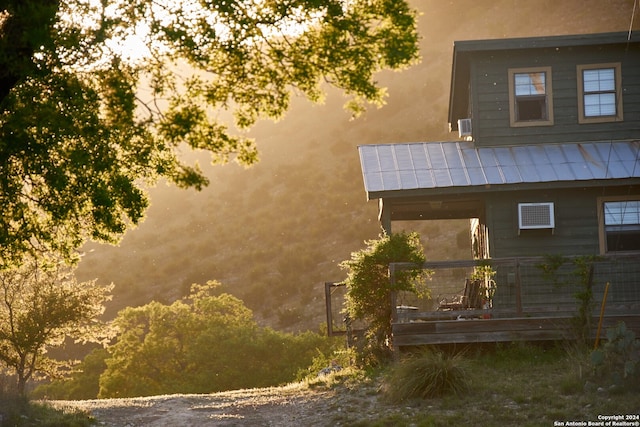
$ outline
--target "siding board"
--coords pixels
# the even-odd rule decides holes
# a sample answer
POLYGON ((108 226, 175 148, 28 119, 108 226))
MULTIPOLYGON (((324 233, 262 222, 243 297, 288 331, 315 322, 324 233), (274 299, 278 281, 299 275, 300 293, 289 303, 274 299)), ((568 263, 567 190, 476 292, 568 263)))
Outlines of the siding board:
POLYGON ((640 118, 640 50, 636 43, 625 52, 625 46, 615 45, 603 47, 580 47, 569 49, 530 49, 518 51, 510 50, 485 52, 485 56, 474 55, 475 60, 472 92, 475 98, 475 102, 473 115, 475 119, 474 137, 478 146, 574 142, 589 141, 600 139, 618 140, 638 138, 640 133, 637 123, 640 118), (608 63, 621 61, 622 67, 623 101, 624 122, 578 124, 578 112, 577 65, 585 64, 608 63), (552 72, 554 115, 554 126, 523 127, 513 128, 509 127, 509 98, 507 77, 509 68, 521 68, 551 66, 552 72))
POLYGON ((556 190, 552 192, 532 191, 490 195, 487 201, 492 213, 488 219, 493 257, 499 257, 557 254, 590 255, 599 253, 599 243, 597 209, 597 199, 601 196, 637 194, 638 188, 627 187, 616 189, 590 188, 567 190, 556 190), (555 230, 523 230, 519 233, 518 227, 517 204, 528 202, 554 202, 555 218, 555 230))

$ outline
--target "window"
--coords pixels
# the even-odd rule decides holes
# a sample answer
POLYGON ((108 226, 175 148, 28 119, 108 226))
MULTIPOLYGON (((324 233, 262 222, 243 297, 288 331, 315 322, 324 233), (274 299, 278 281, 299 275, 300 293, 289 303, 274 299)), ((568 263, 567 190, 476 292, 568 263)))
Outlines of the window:
POLYGON ((509 85, 510 117, 510 123, 512 127, 527 126, 553 125, 553 113, 551 67, 536 67, 538 68, 516 69, 508 69, 509 85))
POLYGON ((600 240, 601 252, 640 251, 640 200, 601 200, 599 209, 601 213, 600 228, 600 240))
POLYGON ((620 63, 606 64, 582 65, 578 66, 578 95, 579 123, 595 123, 615 121, 621 121, 623 117, 622 110, 621 81, 621 72, 620 63))

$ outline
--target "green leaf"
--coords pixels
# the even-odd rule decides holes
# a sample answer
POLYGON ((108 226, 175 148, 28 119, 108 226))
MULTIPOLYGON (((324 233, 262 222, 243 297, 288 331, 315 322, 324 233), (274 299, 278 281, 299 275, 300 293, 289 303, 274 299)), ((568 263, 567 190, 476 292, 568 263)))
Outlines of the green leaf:
POLYGON ((140 222, 148 202, 142 188, 163 178, 179 186, 200 189, 209 183, 198 166, 184 161, 183 147, 209 151, 215 164, 234 161, 246 166, 258 161, 257 145, 243 134, 261 119, 278 120, 284 116, 294 94, 301 94, 315 102, 322 102, 326 83, 340 89, 348 98, 345 105, 356 117, 370 106, 382 106, 388 94, 374 78, 383 69, 401 70, 418 60, 418 38, 414 12, 405 0, 304 1, 272 0, 242 5, 234 1, 190 2, 188 8, 167 0, 104 0, 100 2, 26 0, 9 4, 0 39, 0 71, 4 76, 0 90, 0 185, 0 265, 18 260, 37 242, 36 251, 57 251, 71 259, 76 248, 90 238, 115 243, 128 228, 140 222), (137 31, 145 34, 144 42, 151 54, 131 59, 114 47, 114 41, 132 36, 137 31), (235 117, 235 123, 227 123, 222 117, 235 117))

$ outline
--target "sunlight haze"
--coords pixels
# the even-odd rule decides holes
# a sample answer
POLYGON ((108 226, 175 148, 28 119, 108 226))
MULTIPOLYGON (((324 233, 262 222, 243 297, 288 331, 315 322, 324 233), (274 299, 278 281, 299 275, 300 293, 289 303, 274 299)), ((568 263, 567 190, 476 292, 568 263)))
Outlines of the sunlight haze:
MULTIPOLYGON (((342 280, 344 274, 336 265, 363 247, 363 240, 376 238, 380 230, 376 201, 366 202, 356 147, 361 144, 452 140, 458 138, 447 130, 447 114, 453 42, 457 40, 555 35, 628 30, 633 7, 633 0, 546 1, 518 2, 512 0, 458 1, 420 0, 411 3, 419 12, 422 63, 400 73, 380 72, 379 81, 388 88, 389 97, 384 107, 370 110, 354 121, 342 108, 344 100, 335 90, 329 90, 325 105, 314 105, 303 99, 295 99, 289 113, 279 123, 259 122, 249 134, 257 140, 261 161, 248 170, 231 164, 220 167, 208 167, 206 157, 202 162, 212 184, 200 192, 181 190, 161 184, 151 190, 151 205, 145 222, 129 232, 118 247, 90 244, 94 250, 81 261, 80 272, 86 278, 98 277, 100 283, 115 283, 114 298, 106 315, 113 316, 122 306, 144 304, 152 300, 171 301, 182 296, 191 283, 215 279, 221 282, 224 289, 242 299, 263 324, 286 330, 316 330, 323 320, 324 312, 323 282, 342 280)), ((441 222, 419 224, 428 260, 463 258, 469 256, 469 248, 457 246, 456 234, 468 232, 466 221, 449 224, 441 222)))

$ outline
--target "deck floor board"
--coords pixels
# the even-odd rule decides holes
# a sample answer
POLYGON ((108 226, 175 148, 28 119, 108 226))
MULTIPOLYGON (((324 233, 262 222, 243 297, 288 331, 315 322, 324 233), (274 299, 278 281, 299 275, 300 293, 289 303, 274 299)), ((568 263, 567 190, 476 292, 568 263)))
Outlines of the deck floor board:
MULTIPOLYGON (((552 316, 548 317, 532 317, 489 319, 452 320, 440 320, 397 323, 392 324, 393 342, 395 347, 436 344, 472 343, 491 342, 559 340, 570 339, 573 335, 572 330, 573 318, 569 316, 552 316)), ((603 319, 601 336, 604 336, 606 329, 619 323, 623 322, 640 337, 640 314, 624 314, 620 315, 607 315, 603 319)), ((592 336, 595 337, 598 318, 592 318, 592 336)))

